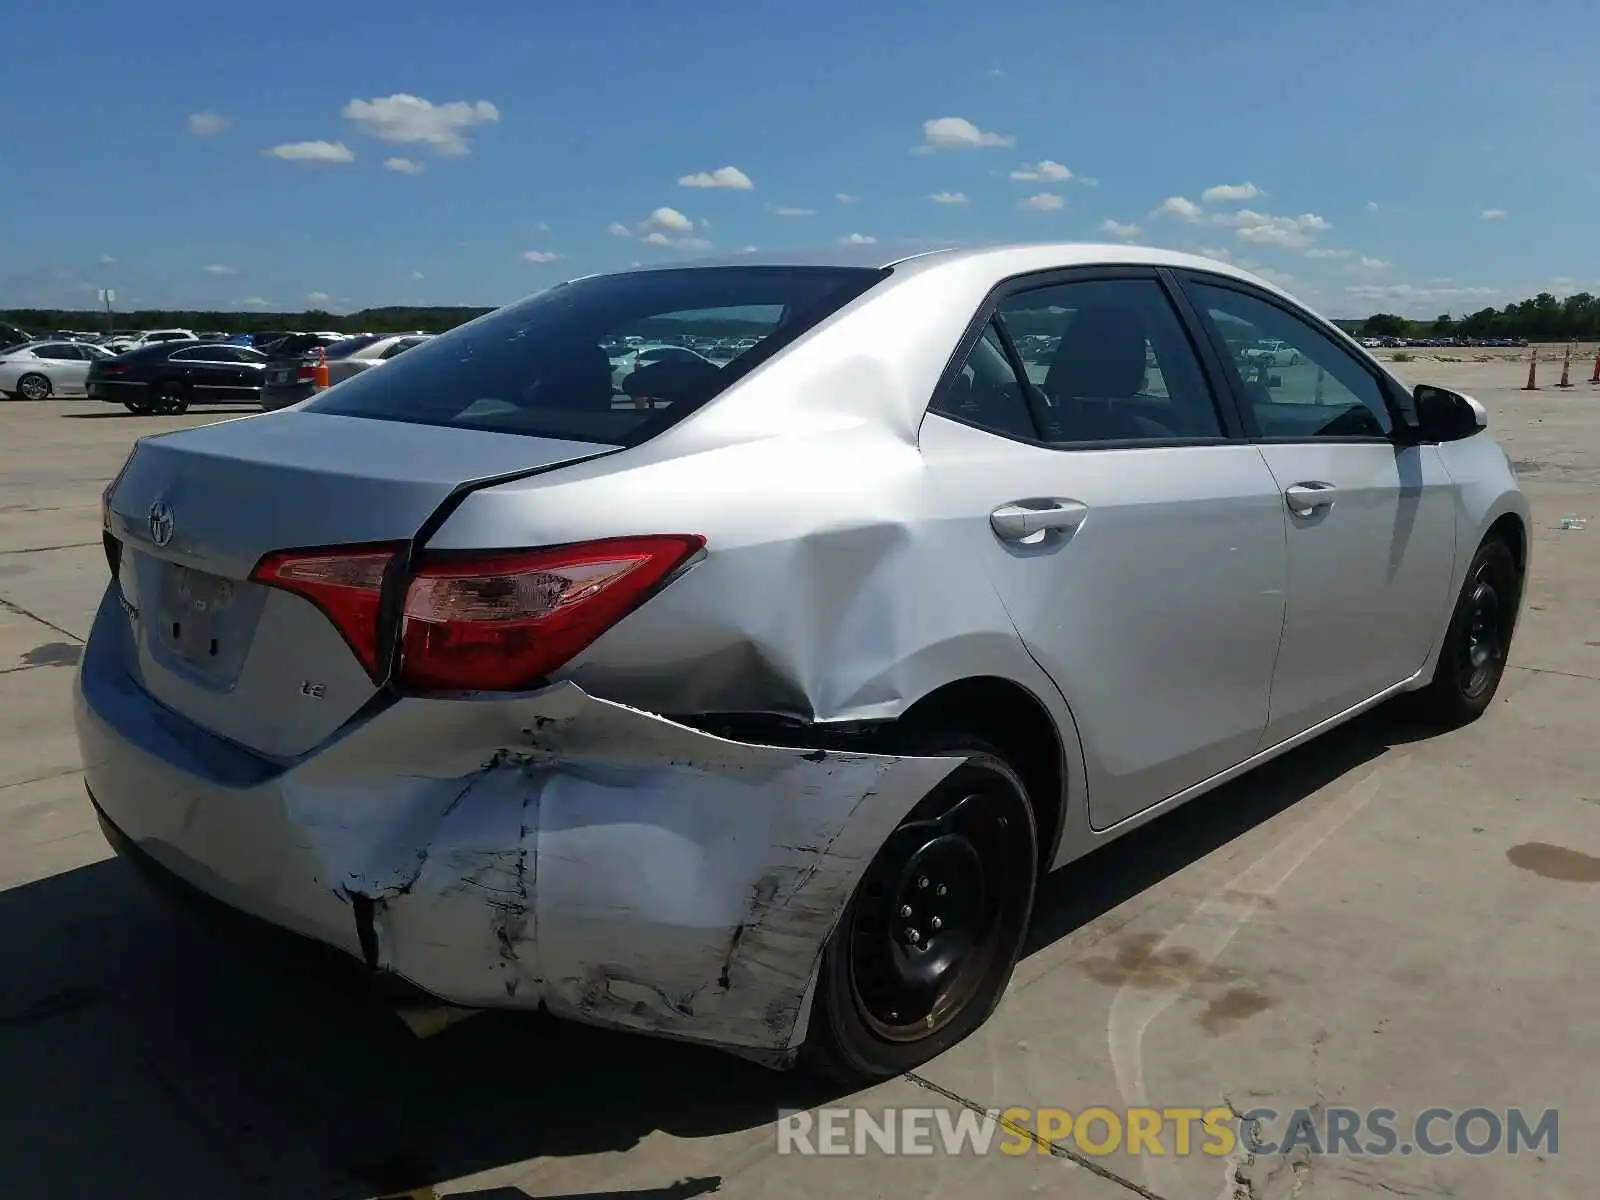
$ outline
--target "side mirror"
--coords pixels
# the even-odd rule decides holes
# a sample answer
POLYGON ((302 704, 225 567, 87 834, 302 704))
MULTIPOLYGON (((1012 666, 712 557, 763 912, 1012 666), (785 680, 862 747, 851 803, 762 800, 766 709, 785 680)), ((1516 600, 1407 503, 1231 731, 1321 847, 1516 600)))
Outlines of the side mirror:
POLYGON ((1423 384, 1415 387, 1412 394, 1417 436, 1420 441, 1443 442, 1461 440, 1475 435, 1488 426, 1487 412, 1481 404, 1467 395, 1436 386, 1423 384))

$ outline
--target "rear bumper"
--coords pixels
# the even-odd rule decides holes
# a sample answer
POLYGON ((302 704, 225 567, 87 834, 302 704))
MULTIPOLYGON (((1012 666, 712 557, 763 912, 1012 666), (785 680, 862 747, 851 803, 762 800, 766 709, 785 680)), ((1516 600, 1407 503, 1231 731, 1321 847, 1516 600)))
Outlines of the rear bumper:
POLYGON ((312 397, 318 390, 314 384, 306 383, 290 386, 265 386, 260 389, 259 400, 263 409, 270 411, 289 407, 312 397))
POLYGON ((768 1061, 783 1062, 804 1037, 810 992, 821 950, 866 865, 890 830, 959 760, 798 750, 733 742, 560 685, 509 700, 400 700, 292 766, 274 765, 155 704, 121 668, 109 595, 87 646, 76 689, 75 715, 89 789, 106 821, 146 858, 221 903, 343 951, 450 1003, 470 1007, 537 1008, 588 1022, 720 1045, 768 1061))

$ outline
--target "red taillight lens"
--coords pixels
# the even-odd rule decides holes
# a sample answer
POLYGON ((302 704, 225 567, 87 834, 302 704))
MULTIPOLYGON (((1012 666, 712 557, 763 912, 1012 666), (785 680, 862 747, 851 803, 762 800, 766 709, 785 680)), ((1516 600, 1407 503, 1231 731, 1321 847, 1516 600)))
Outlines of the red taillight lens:
POLYGON ((339 630, 365 669, 376 682, 383 676, 378 659, 379 637, 378 620, 384 574, 400 547, 396 546, 368 547, 275 553, 264 558, 252 573, 252 581, 298 594, 317 606, 339 630))
POLYGON ((297 374, 297 381, 304 383, 313 382, 315 379, 315 370, 314 365, 310 364, 302 363, 299 368, 297 374))
POLYGON ((103 373, 110 375, 120 375, 127 374, 130 369, 128 365, 116 363, 109 363, 102 366, 103 373))
POLYGON ((628 613, 677 568, 702 549, 706 540, 696 535, 665 535, 602 540, 565 547, 464 558, 424 560, 406 595, 401 638, 402 655, 399 679, 403 686, 420 691, 520 690, 567 662, 628 613))

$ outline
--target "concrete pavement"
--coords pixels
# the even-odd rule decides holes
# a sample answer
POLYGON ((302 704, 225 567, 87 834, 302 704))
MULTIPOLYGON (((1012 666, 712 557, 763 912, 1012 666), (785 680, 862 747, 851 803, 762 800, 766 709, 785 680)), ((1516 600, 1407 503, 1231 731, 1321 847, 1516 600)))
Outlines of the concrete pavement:
POLYGON ((1600 960, 1600 528, 1600 387, 1520 393, 1520 363, 1396 363, 1409 378, 1467 389, 1485 402, 1535 504, 1534 575, 1511 668, 1491 714, 1470 729, 1428 739, 1379 712, 1177 812, 1046 881, 1026 960, 989 1026, 917 1074, 843 1101, 873 1110, 1059 1108, 1395 1109, 1404 1121, 1430 1107, 1560 1109, 1560 1149, 1480 1156, 1247 1154, 1093 1154, 1063 1135, 1052 1153, 821 1157, 779 1156, 775 1114, 836 1099, 814 1085, 699 1050, 525 1019, 485 1015, 420 1040, 368 994, 326 980, 305 963, 253 957, 152 896, 106 851, 84 798, 67 707, 71 675, 106 573, 98 539, 98 494, 137 435, 229 414, 137 418, 82 401, 0 408, 0 940, 10 953, 0 996, 0 1196, 362 1197, 395 1194, 513 1197, 867 1196, 1046 1195, 1100 1200, 1397 1196, 1592 1196, 1600 1029, 1593 1002, 1600 960), (1557 531, 1560 516, 1588 517, 1588 529, 1557 531))

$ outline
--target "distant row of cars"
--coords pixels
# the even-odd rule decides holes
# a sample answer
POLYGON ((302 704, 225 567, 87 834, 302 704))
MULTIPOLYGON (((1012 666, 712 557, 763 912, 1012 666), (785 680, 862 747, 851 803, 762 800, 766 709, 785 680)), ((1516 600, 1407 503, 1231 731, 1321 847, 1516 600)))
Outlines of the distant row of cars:
MULTIPOLYGON (((98 337, 60 332, 49 338, 24 340, 10 346, 0 345, 0 394, 31 400, 79 396, 120 404, 135 414, 182 413, 195 403, 255 402, 265 409, 283 408, 310 397, 320 386, 318 364, 325 355, 328 386, 386 361, 433 336, 425 333, 349 335, 331 332, 279 332, 271 335, 207 336, 172 328, 98 337)), ((0 329, 0 344, 8 331, 0 329)))
POLYGON ((1383 348, 1448 347, 1489 347, 1500 348, 1523 347, 1528 345, 1527 339, 1519 337, 1467 337, 1463 336, 1410 338, 1390 336, 1360 338, 1361 344, 1368 349, 1383 348))

